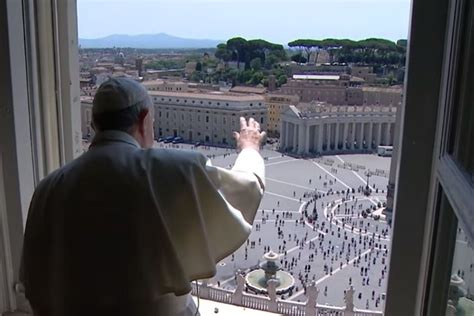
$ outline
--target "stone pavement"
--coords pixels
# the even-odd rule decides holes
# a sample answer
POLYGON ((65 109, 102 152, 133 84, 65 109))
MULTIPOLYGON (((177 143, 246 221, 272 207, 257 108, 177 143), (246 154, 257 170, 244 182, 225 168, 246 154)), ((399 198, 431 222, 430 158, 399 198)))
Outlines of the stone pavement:
MULTIPOLYGON (((236 289, 235 275, 237 271, 247 272, 258 267, 264 253, 271 249, 281 255, 280 263, 283 269, 293 274, 297 282, 292 293, 283 295, 284 299, 299 301, 305 301, 304 283, 312 280, 316 282, 320 291, 318 302, 322 304, 344 306, 344 292, 352 284, 355 289, 355 306, 362 309, 383 310, 388 272, 388 259, 391 231, 384 219, 364 218, 363 213, 370 213, 381 208, 386 200, 386 190, 391 159, 374 155, 349 155, 327 156, 317 159, 298 159, 286 156, 276 151, 264 149, 261 153, 265 159, 266 169, 266 190, 254 223, 254 229, 247 242, 232 255, 218 263, 216 276, 210 280, 211 285, 229 289, 236 289), (368 181, 373 193, 368 198, 362 194, 367 182, 367 169, 373 174, 368 181)), ((226 168, 231 168, 237 155, 234 149, 194 147, 180 144, 178 149, 197 150, 209 157, 214 165, 226 168)), ((160 145, 164 147, 178 147, 171 145, 160 145)))

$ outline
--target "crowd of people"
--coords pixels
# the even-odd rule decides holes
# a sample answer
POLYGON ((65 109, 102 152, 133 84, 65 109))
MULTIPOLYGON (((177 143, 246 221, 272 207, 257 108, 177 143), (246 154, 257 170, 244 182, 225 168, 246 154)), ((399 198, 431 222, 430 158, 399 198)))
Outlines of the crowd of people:
MULTIPOLYGON (((281 296, 287 299, 304 300, 304 293, 307 284, 327 276, 332 276, 339 271, 348 268, 354 269, 355 275, 351 276, 340 286, 332 286, 333 282, 324 282, 323 296, 334 295, 343 297, 343 291, 351 285, 356 289, 356 297, 361 307, 379 308, 385 291, 384 282, 387 276, 388 262, 388 240, 390 232, 389 226, 384 222, 363 217, 362 212, 371 212, 379 208, 361 194, 361 186, 348 189, 337 189, 338 179, 322 175, 314 179, 308 179, 309 184, 315 186, 314 190, 300 193, 293 189, 290 194, 304 205, 301 209, 301 213, 296 209, 281 209, 279 200, 275 201, 275 209, 261 210, 253 228, 260 234, 253 234, 246 243, 241 257, 248 267, 258 268, 254 261, 260 262, 263 255, 271 250, 280 254, 280 268, 292 274, 298 281, 294 288, 287 294, 281 296), (316 188, 321 185, 328 190, 324 194, 316 188), (262 238, 261 231, 270 233, 262 238)), ((236 260, 236 254, 232 254, 231 261, 236 260)), ((330 172, 337 173, 337 169, 330 172)))

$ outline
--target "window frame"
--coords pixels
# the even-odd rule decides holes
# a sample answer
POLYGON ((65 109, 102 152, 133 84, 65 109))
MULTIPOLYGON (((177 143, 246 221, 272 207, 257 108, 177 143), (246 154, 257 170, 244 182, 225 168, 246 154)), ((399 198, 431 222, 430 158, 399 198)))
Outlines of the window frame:
POLYGON ((467 228, 466 235, 472 234, 473 227, 467 227, 461 223, 473 223, 474 189, 453 159, 446 151, 456 83, 460 43, 459 32, 464 0, 445 0, 429 1, 423 6, 423 0, 413 2, 409 52, 404 110, 414 111, 415 104, 420 107, 419 117, 424 117, 422 130, 412 121, 416 118, 414 114, 404 114, 403 138, 398 169, 398 178, 395 207, 404 210, 395 213, 392 248, 387 296, 386 315, 445 315, 447 291, 452 260, 451 240, 447 240, 446 235, 452 230, 458 216, 460 226, 467 228), (424 65, 428 75, 423 76, 423 72, 418 68, 424 65), (425 158, 431 151, 432 157, 429 164, 425 158), (446 205, 452 207, 454 214, 449 212, 446 205), (421 38, 424 33, 433 36, 421 38), (410 188, 418 194, 409 194, 410 188))
POLYGON ((77 34, 77 8, 75 0, 57 1, 44 1, 22 0, 20 1, 3 1, 0 6, 1 41, 5 48, 1 53, 0 65, 2 69, 0 94, 5 98, 7 115, 0 115, 0 123, 2 130, 1 142, 4 152, 0 160, 0 313, 18 310, 28 311, 28 306, 19 283, 19 273, 24 229, 29 205, 35 187, 44 176, 83 153, 82 145, 77 34))

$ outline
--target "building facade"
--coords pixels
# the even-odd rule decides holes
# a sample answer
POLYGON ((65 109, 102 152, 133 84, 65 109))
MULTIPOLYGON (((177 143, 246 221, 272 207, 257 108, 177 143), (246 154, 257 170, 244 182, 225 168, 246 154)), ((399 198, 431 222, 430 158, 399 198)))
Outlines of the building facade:
POLYGON ((299 97, 296 95, 270 94, 265 95, 265 102, 267 106, 268 112, 267 132, 269 137, 279 137, 281 129, 281 114, 287 110, 290 105, 297 105, 299 102, 299 97))
POLYGON ((95 134, 91 124, 92 120, 92 115, 93 97, 91 96, 81 96, 80 101, 81 99, 81 124, 82 138, 90 140, 95 134))
POLYGON ((358 84, 353 87, 355 76, 348 80, 336 80, 332 83, 309 80, 291 80, 286 84, 281 87, 279 93, 286 95, 296 95, 300 96, 300 102, 306 102, 317 101, 326 102, 335 105, 366 105, 397 106, 401 104, 403 99, 403 92, 402 87, 397 86, 393 87, 362 87, 358 84))
POLYGON ((284 151, 294 152, 300 154, 321 154, 327 152, 344 152, 368 150, 374 150, 380 145, 393 145, 395 131, 396 107, 366 106, 362 107, 321 105, 315 104, 312 108, 304 111, 292 106, 282 115, 282 129, 280 139, 280 148, 284 151))
POLYGON ((331 84, 314 82, 307 80, 291 80, 286 84, 282 85, 280 92, 281 94, 290 95, 299 95, 301 102, 322 101, 335 105, 362 105, 363 99, 363 93, 360 87, 349 87, 342 84, 337 84, 335 83, 331 84))
POLYGON ((188 90, 188 83, 180 81, 167 81, 159 79, 155 80, 145 81, 141 83, 146 87, 147 90, 152 91, 164 91, 187 92, 188 90))
POLYGON ((396 86, 396 87, 362 87, 363 95, 363 101, 364 105, 371 105, 394 106, 398 106, 402 104, 403 98, 403 91, 401 87, 396 86))
POLYGON ((225 93, 204 93, 200 92, 192 93, 161 91, 149 91, 155 106, 155 137, 179 136, 189 143, 198 141, 209 144, 218 145, 235 145, 235 141, 231 134, 235 131, 240 131, 239 117, 242 116, 247 118, 252 117, 260 123, 262 130, 266 130, 267 124, 267 109, 263 96, 225 93))
POLYGON ((370 84, 375 82, 376 80, 376 75, 373 71, 373 67, 367 66, 352 66, 350 67, 351 71, 351 75, 354 76, 362 78, 365 82, 370 84))

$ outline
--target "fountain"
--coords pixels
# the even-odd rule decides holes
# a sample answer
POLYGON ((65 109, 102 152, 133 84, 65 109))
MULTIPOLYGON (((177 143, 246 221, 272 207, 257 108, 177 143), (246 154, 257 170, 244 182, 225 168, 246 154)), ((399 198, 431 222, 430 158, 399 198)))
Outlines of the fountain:
POLYGON ((258 294, 268 294, 269 281, 272 280, 276 286, 276 294, 283 294, 293 290, 295 281, 292 275, 287 272, 281 270, 278 264, 279 255, 271 250, 262 257, 266 260, 260 264, 260 268, 247 273, 245 277, 247 288, 258 294))

